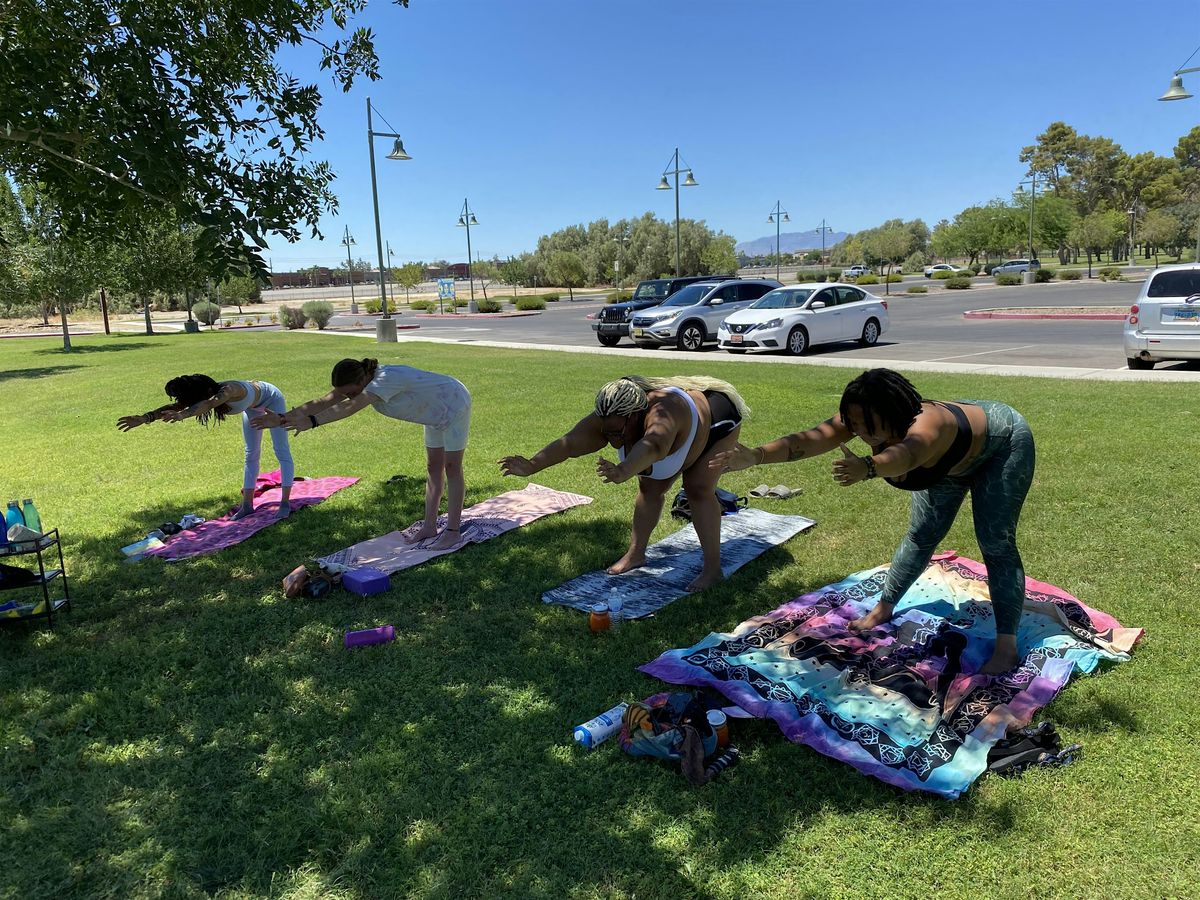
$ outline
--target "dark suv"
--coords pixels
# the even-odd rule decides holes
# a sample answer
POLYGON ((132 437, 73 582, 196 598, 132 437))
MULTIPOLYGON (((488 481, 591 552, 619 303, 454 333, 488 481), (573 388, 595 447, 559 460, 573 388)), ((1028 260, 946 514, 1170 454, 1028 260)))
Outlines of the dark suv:
POLYGON ((630 301, 607 305, 600 310, 592 324, 592 328, 601 344, 607 347, 616 346, 622 338, 630 335, 630 322, 634 312, 659 305, 678 290, 690 284, 703 281, 708 282, 736 279, 736 275, 714 275, 710 276, 690 276, 645 280, 638 284, 630 301))

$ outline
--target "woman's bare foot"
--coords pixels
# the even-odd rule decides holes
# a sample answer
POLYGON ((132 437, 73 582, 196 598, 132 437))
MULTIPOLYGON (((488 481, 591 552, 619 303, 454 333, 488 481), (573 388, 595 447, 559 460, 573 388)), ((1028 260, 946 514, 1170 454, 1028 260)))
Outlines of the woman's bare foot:
POLYGON ((1006 636, 1002 635, 997 638, 996 647, 992 656, 989 660, 978 672, 984 675, 999 675, 1010 671, 1017 667, 1020 660, 1016 649, 1014 636, 1006 636))
POLYGON ((698 592, 724 579, 723 573, 719 570, 714 573, 709 573, 703 572, 695 579, 690 583, 687 589, 689 593, 698 592))
POLYGON ((620 559, 605 570, 608 575, 618 575, 643 566, 646 562, 644 554, 633 555, 632 551, 628 552, 620 559))
POLYGON ((880 601, 867 615, 853 620, 848 623, 848 628, 855 631, 864 630, 871 630, 889 621, 894 613, 895 605, 880 601))
POLYGON ((233 521, 241 520, 251 515, 254 511, 253 507, 248 504, 244 504, 229 518, 233 521))
POLYGON ((443 549, 449 549, 461 543, 462 538, 459 529, 451 530, 447 529, 442 531, 439 537, 428 545, 428 549, 438 550, 443 549))
POLYGON ((437 536, 438 532, 436 525, 424 525, 421 529, 414 534, 403 538, 407 543, 414 544, 427 539, 437 536))

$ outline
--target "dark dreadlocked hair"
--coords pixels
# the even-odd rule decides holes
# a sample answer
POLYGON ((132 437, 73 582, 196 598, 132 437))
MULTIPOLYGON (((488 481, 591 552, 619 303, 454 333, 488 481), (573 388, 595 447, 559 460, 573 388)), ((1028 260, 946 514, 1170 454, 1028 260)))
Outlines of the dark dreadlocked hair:
POLYGON ((365 377, 368 381, 374 377, 378 367, 378 360, 370 358, 359 360, 345 358, 336 363, 332 371, 331 378, 332 385, 335 389, 356 383, 365 377))
POLYGON ((843 422, 847 421, 850 407, 861 408, 868 432, 876 433, 876 419, 887 426, 893 433, 899 435, 905 434, 921 410, 922 397, 913 385, 899 373, 885 368, 877 368, 864 372, 848 384, 842 395, 839 409, 843 422))
MULTIPOLYGON (((201 374, 179 376, 168 381, 165 387, 166 394, 185 408, 209 399, 216 395, 220 389, 220 384, 209 376, 201 374)), ((210 412, 196 417, 201 424, 207 425, 211 414, 218 424, 224 421, 229 409, 224 403, 210 412)))

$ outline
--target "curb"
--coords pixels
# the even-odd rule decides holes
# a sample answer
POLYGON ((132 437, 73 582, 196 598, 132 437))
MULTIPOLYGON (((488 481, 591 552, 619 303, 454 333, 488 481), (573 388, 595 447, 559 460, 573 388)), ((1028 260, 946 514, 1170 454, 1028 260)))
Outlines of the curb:
POLYGON ((1011 319, 1044 320, 1061 319, 1123 321, 1129 314, 1122 312, 1087 312, 1087 308, 1079 308, 1081 312, 1047 313, 1034 312, 1034 308, 1013 307, 1015 308, 995 308, 963 311, 962 317, 968 319, 1011 319))
POLYGON ((446 313, 442 314, 426 313, 410 313, 415 318, 423 318, 443 320, 476 319, 491 319, 521 317, 539 315, 541 311, 517 311, 513 312, 489 313, 446 313))

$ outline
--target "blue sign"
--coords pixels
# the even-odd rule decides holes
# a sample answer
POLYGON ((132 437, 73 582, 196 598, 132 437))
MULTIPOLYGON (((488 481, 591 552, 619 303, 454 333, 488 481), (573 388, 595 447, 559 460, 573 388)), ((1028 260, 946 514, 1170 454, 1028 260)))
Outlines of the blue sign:
POLYGON ((455 282, 453 278, 438 278, 438 293, 439 299, 447 299, 452 300, 456 299, 455 282))

